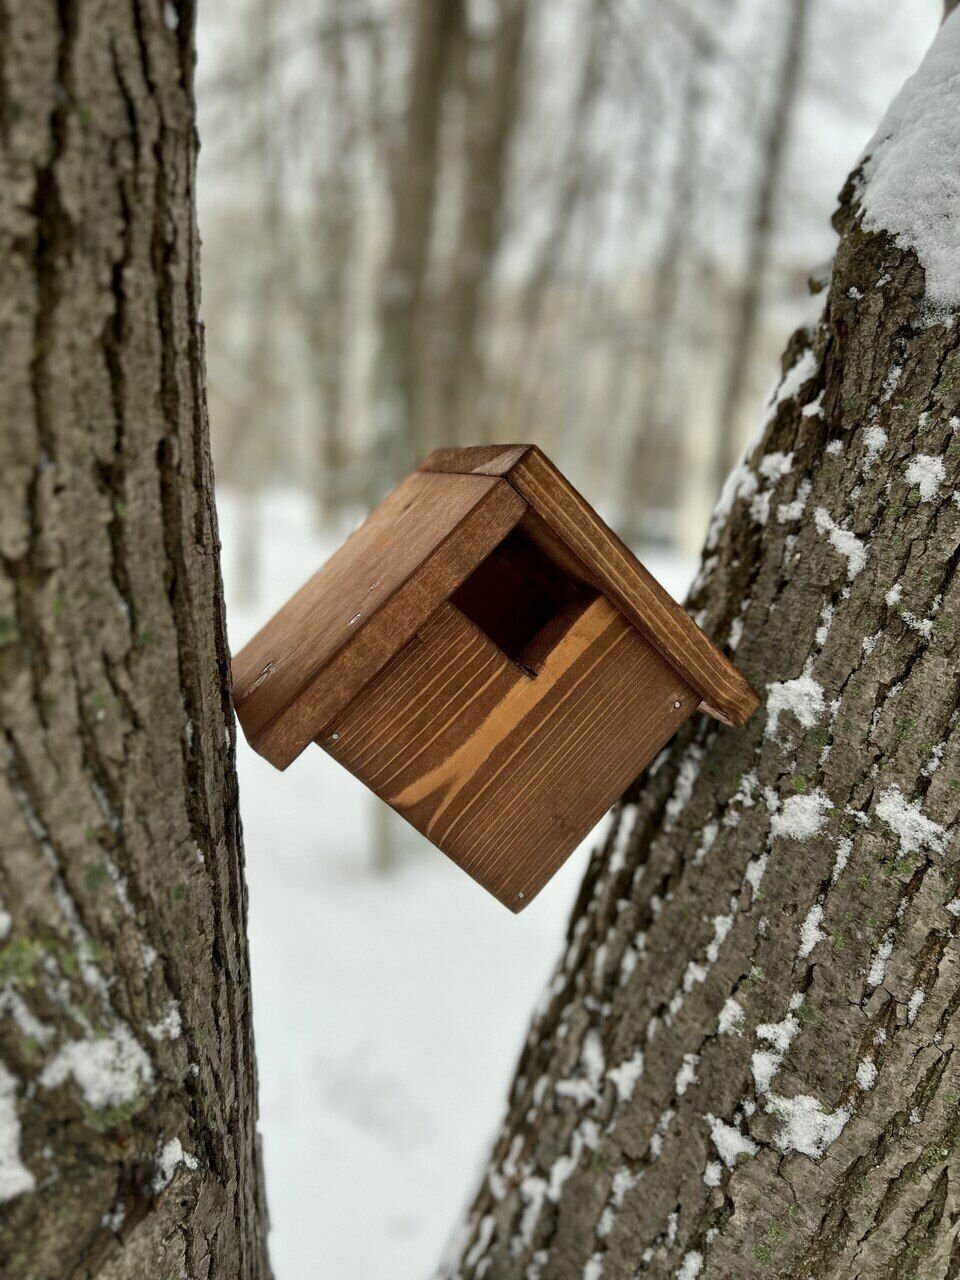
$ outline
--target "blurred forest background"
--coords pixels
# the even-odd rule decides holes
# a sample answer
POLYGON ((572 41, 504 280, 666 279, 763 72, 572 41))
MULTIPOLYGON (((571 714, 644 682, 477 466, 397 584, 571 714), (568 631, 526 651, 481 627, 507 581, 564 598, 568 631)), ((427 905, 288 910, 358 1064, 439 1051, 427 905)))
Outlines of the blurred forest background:
POLYGON ((247 495, 245 587, 256 591, 257 497, 265 486, 292 484, 309 492, 320 521, 356 516, 436 445, 530 439, 540 443, 629 540, 697 549, 719 484, 749 437, 786 334, 812 312, 807 279, 831 254, 829 218, 838 187, 893 92, 922 54, 941 11, 940 0, 700 0, 233 0, 200 8, 201 216, 210 395, 218 478, 247 495))
MULTIPOLYGON (((242 645, 398 478, 438 444, 538 442, 674 593, 682 598, 722 479, 754 431, 786 337, 821 305, 807 283, 821 281, 835 241, 829 224, 837 191, 901 83, 919 64, 943 11, 939 0, 299 0, 223 0, 199 5, 200 219, 209 394, 232 646, 242 645)), ((281 778, 240 743, 239 762, 250 888, 254 996, 274 1261, 278 1280, 428 1276, 475 1180, 534 1001, 552 964, 584 862, 578 854, 518 922, 436 853, 397 856, 399 823, 321 752, 308 752, 281 778)))

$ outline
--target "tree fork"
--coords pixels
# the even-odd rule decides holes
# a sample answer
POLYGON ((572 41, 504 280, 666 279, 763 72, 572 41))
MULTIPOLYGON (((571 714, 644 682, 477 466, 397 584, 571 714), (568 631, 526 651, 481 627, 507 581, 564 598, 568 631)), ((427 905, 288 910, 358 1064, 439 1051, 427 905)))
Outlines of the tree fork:
POLYGON ((193 4, 4 0, 0 49, 0 413, 0 734, 0 1273, 7 1277, 269 1277, 256 1129, 256 1077, 251 1032, 242 853, 234 762, 234 730, 206 414, 196 232, 193 4))
MULTIPOLYGON (((960 625, 960 341, 955 310, 899 225, 884 231, 863 216, 873 180, 868 162, 847 182, 836 219, 840 242, 820 321, 791 340, 758 443, 726 483, 689 604, 700 623, 725 644, 767 705, 743 733, 692 724, 620 803, 610 835, 593 859, 573 915, 567 948, 533 1022, 487 1173, 444 1275, 492 1280, 729 1280, 946 1279, 960 1272, 958 1041, 960 1034, 960 864, 955 833, 960 812, 957 636, 960 625)), ((926 91, 900 102, 874 144, 879 153, 906 126, 934 144, 937 125, 956 118, 957 16, 949 18, 916 81, 926 91)), ((932 190, 901 170, 903 207, 948 235, 943 208, 915 208, 932 190)), ((954 184, 957 160, 945 133, 931 153, 954 184)))

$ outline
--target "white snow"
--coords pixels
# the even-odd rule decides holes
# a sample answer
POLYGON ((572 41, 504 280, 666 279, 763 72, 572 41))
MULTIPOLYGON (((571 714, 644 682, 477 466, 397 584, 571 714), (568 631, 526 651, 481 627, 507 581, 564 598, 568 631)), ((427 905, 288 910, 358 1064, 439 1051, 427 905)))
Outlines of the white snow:
POLYGON ((755 895, 759 892, 760 887, 768 862, 769 855, 764 853, 748 863, 744 873, 744 881, 750 884, 755 895))
POLYGON ((703 863, 708 853, 715 843, 719 830, 718 822, 712 821, 704 825, 699 843, 692 860, 692 865, 697 866, 703 863))
POLYGON ((957 227, 960 222, 960 182, 954 161, 960 149, 960 18, 955 12, 944 23, 919 69, 904 85, 866 149, 861 197, 864 227, 889 232, 901 247, 913 249, 926 273, 926 296, 938 314, 953 311, 960 303, 960 258, 957 227))
POLYGON ((12 918, 9 912, 5 909, 0 899, 0 941, 3 941, 8 935, 12 926, 12 918))
POLYGON ((723 1163, 731 1170, 735 1167, 738 1157, 742 1155, 751 1156, 756 1154, 758 1148, 755 1142, 736 1127, 723 1121, 711 1114, 706 1114, 705 1119, 710 1127, 710 1137, 723 1163))
POLYGON ((772 452, 763 456, 758 465, 757 469, 758 473, 773 484, 788 475, 793 468, 794 456, 792 452, 772 452))
POLYGON ((865 544, 851 532, 836 524, 825 508, 820 507, 815 511, 815 521, 817 529, 821 534, 827 535, 833 548, 847 560, 847 572, 848 580, 852 581, 866 565, 866 551, 865 544))
POLYGON ((155 1041, 172 1040, 178 1039, 182 1032, 182 1024, 179 1006, 175 1000, 171 1000, 166 1007, 160 1019, 155 1023, 147 1025, 147 1032, 155 1041))
POLYGON ((167 1187, 172 1180, 176 1171, 181 1165, 190 1170, 195 1170, 198 1166, 198 1162, 195 1156, 184 1151, 179 1138, 173 1138, 163 1145, 157 1154, 156 1169, 152 1186, 155 1194, 160 1192, 167 1187))
POLYGON ((773 420, 780 405, 794 397, 817 372, 817 362, 812 348, 805 348, 795 363, 787 370, 775 392, 769 397, 761 419, 761 431, 773 420))
POLYGON ((638 1048, 631 1056, 607 1072, 607 1077, 613 1082, 620 1103, 629 1101, 644 1070, 644 1056, 642 1050, 638 1048))
POLYGON ((767 1109, 781 1118, 783 1125, 775 1140, 783 1152, 796 1151, 814 1158, 820 1158, 841 1133, 850 1118, 850 1111, 842 1107, 833 1112, 827 1112, 815 1097, 802 1094, 792 1098, 771 1094, 767 1098, 767 1109))
POLYGON ((820 927, 823 917, 823 906, 818 903, 811 907, 800 928, 800 945, 797 958, 804 959, 809 956, 816 945, 828 936, 820 927))
POLYGON ((872 1059, 863 1058, 858 1065, 856 1073, 856 1081, 859 1088, 864 1091, 868 1091, 873 1088, 877 1075, 877 1069, 875 1064, 872 1059))
POLYGON ((894 930, 890 928, 885 935, 872 960, 867 977, 867 985, 871 988, 875 988, 881 985, 885 977, 886 965, 892 953, 895 936, 894 930))
POLYGON ((831 876, 831 883, 835 884, 848 862, 851 851, 852 851, 853 841, 851 837, 844 837, 837 841, 835 861, 831 876))
POLYGON ((4 1064, 0 1062, 0 1202, 6 1202, 20 1195, 35 1190, 35 1177, 22 1161, 20 1153, 21 1129, 17 1111, 16 1098, 17 1084, 15 1078, 4 1064))
POLYGON ((682 1064, 676 1075, 675 1086, 678 1096, 683 1096, 689 1087, 698 1080, 696 1069, 699 1059, 699 1055, 691 1053, 686 1053, 683 1058, 682 1064))
POLYGON ((794 499, 789 502, 777 504, 777 519, 779 523, 789 523, 800 519, 804 511, 812 489, 812 483, 807 479, 803 479, 798 486, 794 499))
POLYGON ((686 1253, 679 1268, 675 1274, 677 1280, 697 1280, 703 1265, 703 1254, 695 1249, 686 1253))
POLYGON ((804 728, 813 728, 819 721, 824 711, 824 692, 822 686, 808 675, 804 674, 794 679, 769 683, 767 687, 767 715, 765 736, 777 740, 780 717, 785 712, 791 712, 804 728))
POLYGON ((885 601, 888 606, 892 608, 898 604, 901 598, 903 589, 901 582, 897 582, 888 590, 885 596, 885 601))
POLYGON ((880 426, 872 425, 866 428, 864 432, 864 439, 866 450, 863 467, 865 471, 869 472, 880 453, 887 443, 888 439, 887 433, 880 426))
MULTIPOLYGON (((281 776, 238 737, 237 751, 248 876, 254 1017, 261 1095, 261 1122, 271 1218, 271 1254, 278 1279, 309 1280, 318 1275, 409 1280, 431 1274, 476 1185, 534 1009, 556 966, 571 908, 598 835, 594 833, 522 915, 515 917, 392 814, 386 815, 397 845, 396 870, 380 875, 372 869, 370 847, 376 800, 326 753, 309 749, 281 776)), ((231 648, 235 652, 320 565, 341 540, 336 532, 318 536, 310 503, 292 490, 271 491, 263 499, 262 594, 255 607, 239 604, 234 590, 240 510, 230 490, 218 492, 231 648)), ((682 599, 696 566, 690 559, 644 554, 643 561, 674 597, 682 599)))
POLYGON ((956 917, 960 917, 960 897, 953 899, 945 904, 945 909, 952 915, 956 917))
POLYGON ((809 793, 791 796, 786 799, 780 812, 773 815, 771 819, 771 836, 797 840, 803 840, 813 837, 821 831, 826 821, 826 813, 835 806, 819 788, 809 793))
POLYGON ((726 478, 712 516, 705 542, 705 549, 710 552, 716 548, 720 535, 737 499, 750 499, 757 493, 759 486, 756 476, 744 462, 733 469, 726 478))
POLYGON ((733 996, 727 998, 724 1005, 719 1014, 718 1027, 719 1034, 742 1034, 742 1026, 745 1018, 744 1009, 733 996))
POLYGON ((757 1050, 752 1056, 752 1068, 757 1093, 762 1095, 768 1092, 771 1081, 780 1068, 783 1060, 793 1040, 799 1032, 800 1024, 791 1011, 781 1023, 759 1024, 756 1029, 758 1038, 767 1041, 771 1046, 771 1050, 757 1050))
POLYGON ((685 753, 678 768, 678 774, 673 793, 665 807, 665 825, 668 829, 674 824, 686 806, 691 796, 705 754, 704 749, 696 744, 691 744, 685 753))
POLYGON ((907 1019, 908 1025, 912 1025, 916 1019, 925 1000, 925 993, 922 989, 916 988, 911 995, 908 1004, 907 1019))
POLYGON ((603 1269, 603 1255, 600 1253, 595 1253, 588 1260, 583 1269, 582 1274, 582 1280, 601 1280, 603 1269))
POLYGON ((938 853, 943 853, 946 836, 945 828, 923 815, 919 801, 907 802, 899 787, 893 786, 884 791, 876 807, 876 813, 898 836, 901 854, 918 852, 925 849, 938 853))
POLYGON ((720 1185, 722 1177, 722 1165, 717 1161, 709 1161, 704 1168, 703 1180, 706 1186, 711 1187, 715 1187, 720 1185))
POLYGON ((54 1088, 62 1084, 71 1076, 79 1087, 88 1106, 100 1110, 132 1102, 143 1089, 151 1087, 153 1077, 152 1063, 125 1023, 118 1023, 107 1033, 98 1037, 91 1036, 70 1042, 61 1048, 45 1065, 39 1076, 40 1084, 46 1088, 54 1088))
MULTIPOLYGON (((918 454, 911 461, 906 472, 907 484, 918 487, 921 501, 931 501, 938 495, 940 487, 946 479, 946 471, 943 459, 937 456, 918 454)), ((955 252, 960 253, 960 241, 955 252)), ((960 208, 957 215, 960 216, 960 208)))

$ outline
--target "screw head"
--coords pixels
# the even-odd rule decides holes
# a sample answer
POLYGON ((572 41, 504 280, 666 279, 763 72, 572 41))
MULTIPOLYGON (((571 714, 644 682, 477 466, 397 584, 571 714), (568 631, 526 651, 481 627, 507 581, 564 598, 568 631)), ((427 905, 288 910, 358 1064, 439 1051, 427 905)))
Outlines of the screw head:
POLYGON ((681 707, 681 701, 677 699, 674 703, 674 708, 676 709, 680 709, 681 707))
POLYGON ((334 741, 338 741, 339 739, 339 733, 335 732, 331 735, 331 740, 334 741))

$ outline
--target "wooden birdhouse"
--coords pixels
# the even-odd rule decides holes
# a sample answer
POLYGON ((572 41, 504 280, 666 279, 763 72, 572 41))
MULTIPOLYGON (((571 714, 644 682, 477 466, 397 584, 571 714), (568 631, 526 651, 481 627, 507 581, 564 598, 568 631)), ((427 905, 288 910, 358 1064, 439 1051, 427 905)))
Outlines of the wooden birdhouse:
POLYGON ((316 741, 513 912, 526 906, 618 796, 698 707, 731 725, 743 725, 759 704, 748 683, 535 446, 516 445, 438 451, 397 487, 307 584, 300 589, 233 661, 234 696, 240 723, 252 748, 284 770, 310 743, 316 741))

